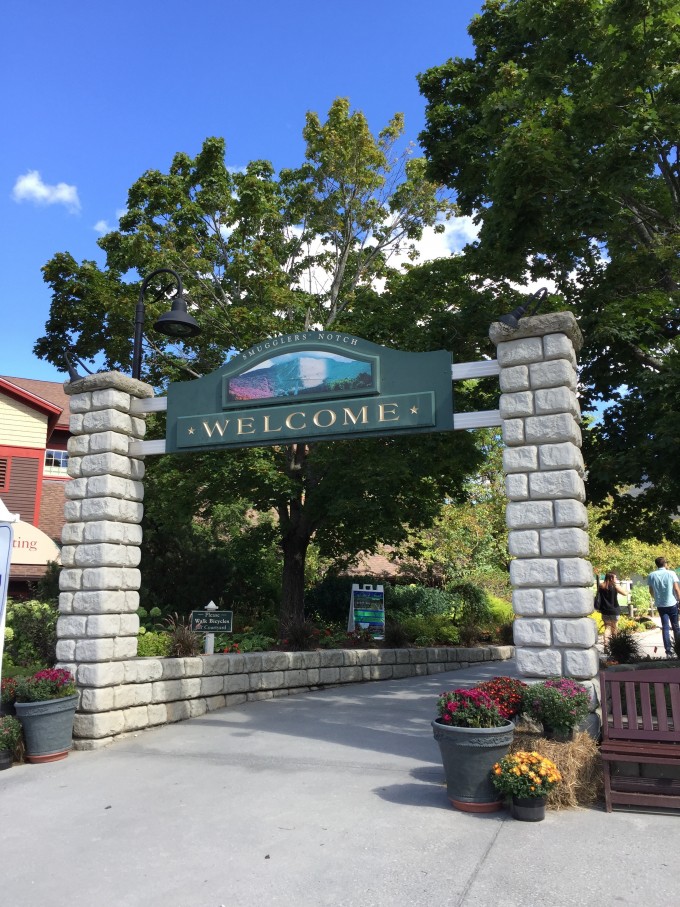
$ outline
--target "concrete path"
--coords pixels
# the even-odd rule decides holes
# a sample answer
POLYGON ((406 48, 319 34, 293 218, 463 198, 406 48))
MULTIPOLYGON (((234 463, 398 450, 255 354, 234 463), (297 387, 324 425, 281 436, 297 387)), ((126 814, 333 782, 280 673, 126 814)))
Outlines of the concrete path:
POLYGON ((99 752, 72 752, 65 761, 41 766, 22 765, 0 773, 0 906, 8 907, 88 907, 113 904, 123 907, 260 907, 264 905, 367 907, 374 905, 473 905, 553 907, 588 904, 666 906, 677 900, 676 871, 680 824, 678 816, 620 812, 608 815, 600 808, 549 813, 544 823, 515 822, 506 812, 482 816, 456 812, 447 802, 439 754, 430 728, 438 692, 514 670, 511 661, 431 677, 355 685, 248 704, 130 736, 99 752))

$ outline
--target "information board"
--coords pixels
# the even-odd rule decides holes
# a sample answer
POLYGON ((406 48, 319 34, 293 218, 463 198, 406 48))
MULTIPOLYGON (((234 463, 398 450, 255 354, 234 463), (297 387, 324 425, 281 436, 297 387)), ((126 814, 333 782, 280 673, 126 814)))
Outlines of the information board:
POLYGON ((233 611, 203 610, 201 611, 192 611, 190 615, 190 620, 191 630, 195 632, 210 633, 232 633, 233 611))
POLYGON ((382 585, 376 586, 353 584, 352 588, 348 624, 348 632, 367 630, 377 639, 383 639, 385 631, 384 589, 382 585))

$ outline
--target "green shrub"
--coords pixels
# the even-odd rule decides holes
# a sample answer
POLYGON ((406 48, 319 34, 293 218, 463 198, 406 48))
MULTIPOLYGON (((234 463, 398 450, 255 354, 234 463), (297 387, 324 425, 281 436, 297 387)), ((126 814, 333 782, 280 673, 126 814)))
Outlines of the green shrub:
POLYGON ((171 644, 171 639, 169 634, 164 631, 154 631, 150 630, 140 634, 138 638, 138 655, 141 657, 166 657, 170 654, 171 644))
POLYGON ((386 585, 385 590, 385 603, 386 611, 412 615, 422 617, 434 615, 450 615, 454 606, 454 602, 451 596, 443 590, 419 585, 386 585))
POLYGON ((631 602, 634 608, 634 612, 637 616, 642 617, 649 615, 651 611, 651 599, 647 585, 636 584, 632 587, 631 594, 631 602))
POLYGON ((56 626, 59 608, 53 603, 34 600, 16 601, 9 599, 7 603, 5 640, 5 652, 15 665, 24 667, 32 665, 38 665, 50 667, 56 663, 56 626))
POLYGON ((454 614, 457 625, 472 625, 479 628, 487 627, 491 620, 489 597, 485 591, 472 583, 465 582, 449 585, 446 590, 454 601, 454 614))

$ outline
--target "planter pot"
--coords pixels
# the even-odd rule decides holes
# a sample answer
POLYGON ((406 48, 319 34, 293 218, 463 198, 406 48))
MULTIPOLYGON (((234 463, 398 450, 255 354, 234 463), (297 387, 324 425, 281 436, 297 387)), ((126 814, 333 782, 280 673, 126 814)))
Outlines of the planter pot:
POLYGON ((543 735, 546 739, 558 742, 568 742, 572 740, 574 732, 573 728, 567 729, 549 727, 544 724, 543 727, 543 735))
POLYGON ((66 758, 72 743, 72 733, 74 716, 78 700, 78 694, 57 699, 36 702, 16 703, 17 716, 22 724, 25 740, 27 761, 33 763, 51 762, 66 758))
POLYGON ((502 727, 494 728, 469 728, 448 726, 435 719, 432 724, 435 739, 439 745, 446 778, 447 796, 454 807, 465 812, 490 812, 500 809, 503 804, 491 781, 491 770, 494 764, 507 754, 513 738, 514 726, 511 721, 505 721, 502 727))
POLYGON ((13 753, 8 750, 4 750, 0 749, 0 771, 11 768, 13 761, 13 753))
POLYGON ((531 821, 529 822, 542 821, 545 817, 546 797, 517 797, 513 795, 511 806, 511 813, 514 818, 523 821, 531 821))

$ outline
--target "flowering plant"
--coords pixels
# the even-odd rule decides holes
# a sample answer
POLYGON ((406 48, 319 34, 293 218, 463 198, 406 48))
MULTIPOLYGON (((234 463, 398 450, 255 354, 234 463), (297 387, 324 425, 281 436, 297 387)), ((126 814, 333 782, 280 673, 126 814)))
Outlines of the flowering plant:
POLYGON ((533 719, 541 723, 545 727, 561 731, 569 731, 588 715, 589 695, 584 686, 568 678, 557 677, 529 686, 525 695, 524 711, 533 719))
POLYGON ((544 797, 558 783, 562 780, 562 776, 554 763, 537 752, 518 751, 504 757, 501 761, 494 764, 491 773, 492 782, 499 792, 521 798, 528 797, 544 797))
POLYGON ((503 718, 510 719, 520 714, 523 709, 524 696, 528 685, 517 679, 505 676, 499 676, 477 684, 475 688, 488 694, 496 705, 503 718))
POLYGON ((505 722, 496 705, 488 694, 478 689, 457 689, 441 693, 438 700, 438 714, 440 723, 450 726, 474 728, 483 728, 502 727, 505 722))
POLYGON ((16 698, 16 687, 17 683, 15 678, 11 677, 5 678, 0 682, 0 702, 5 705, 13 705, 16 698))
POLYGON ((4 716, 0 718, 0 750, 8 751, 13 754, 22 736, 22 728, 18 719, 12 716, 4 716))
POLYGON ((29 677, 22 677, 17 679, 16 688, 16 702, 34 702, 62 698, 76 694, 77 688, 73 676, 68 670, 55 668, 42 670, 29 677))

